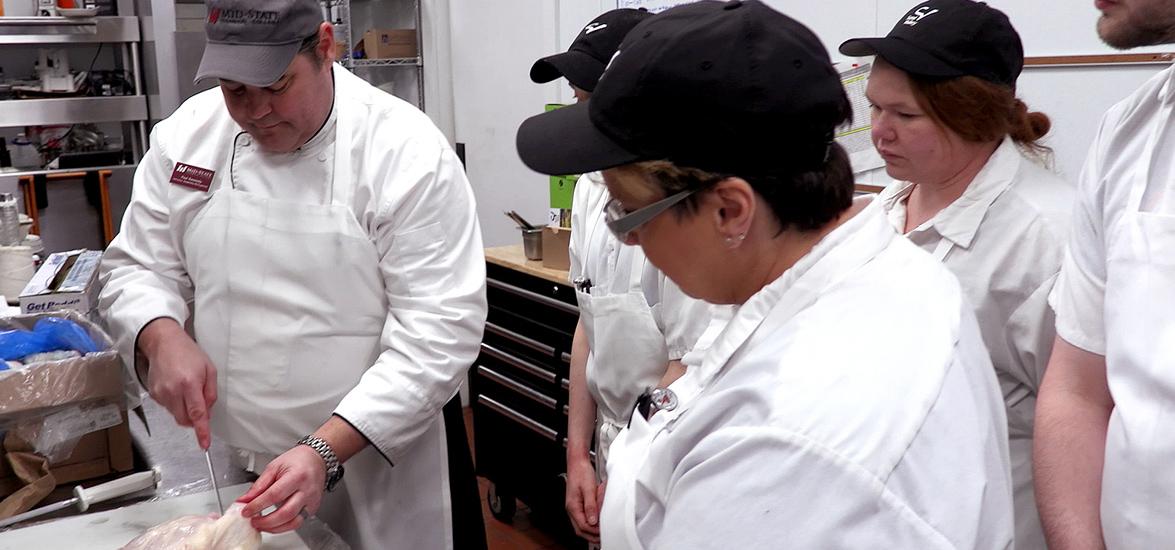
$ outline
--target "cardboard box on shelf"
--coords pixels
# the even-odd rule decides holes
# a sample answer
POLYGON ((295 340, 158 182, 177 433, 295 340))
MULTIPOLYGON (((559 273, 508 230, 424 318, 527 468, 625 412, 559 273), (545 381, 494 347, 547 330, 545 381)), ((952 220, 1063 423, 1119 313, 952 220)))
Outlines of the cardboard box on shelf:
MULTIPOLYGON (((95 342, 109 350, 70 359, 32 364, 21 369, 0 372, 0 427, 10 437, 17 436, 25 443, 32 444, 34 440, 56 442, 60 454, 49 461, 49 469, 58 485, 131 470, 133 466, 131 438, 128 426, 124 393, 125 383, 123 365, 116 351, 110 350, 111 340, 101 329, 75 311, 60 311, 49 314, 22 315, 0 319, 0 330, 32 329, 38 320, 48 317, 66 318, 82 326, 95 342), (61 444, 79 437, 75 445, 61 444)), ((22 486, 6 460, 0 460, 0 499, 22 486)))
POLYGON ((370 59, 388 59, 417 57, 416 31, 412 29, 368 29, 363 36, 363 45, 366 57, 370 59))
POLYGON ((98 287, 97 278, 98 267, 104 252, 91 250, 74 250, 74 251, 51 254, 42 264, 34 276, 20 293, 19 301, 22 313, 29 314, 61 310, 74 310, 85 314, 91 311, 97 304, 98 287))
POLYGON ((542 246, 543 252, 542 265, 547 268, 565 270, 570 269, 569 253, 568 249, 570 240, 571 230, 567 228, 548 226, 542 233, 542 246))

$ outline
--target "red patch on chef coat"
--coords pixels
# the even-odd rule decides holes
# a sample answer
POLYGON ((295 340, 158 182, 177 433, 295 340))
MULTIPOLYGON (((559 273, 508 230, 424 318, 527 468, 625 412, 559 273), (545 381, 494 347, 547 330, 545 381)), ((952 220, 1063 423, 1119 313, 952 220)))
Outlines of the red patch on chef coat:
POLYGON ((207 192, 215 175, 215 171, 183 163, 177 162, 170 178, 170 183, 198 191, 207 192))

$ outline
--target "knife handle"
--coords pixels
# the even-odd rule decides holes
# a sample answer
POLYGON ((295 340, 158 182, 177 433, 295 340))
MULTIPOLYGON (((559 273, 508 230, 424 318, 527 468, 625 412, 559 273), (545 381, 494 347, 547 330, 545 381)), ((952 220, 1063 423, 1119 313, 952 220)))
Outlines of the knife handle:
POLYGON ((160 474, 157 469, 132 474, 88 488, 80 486, 75 487, 74 493, 78 500, 77 507, 82 512, 86 512, 90 505, 105 501, 149 488, 156 487, 160 480, 160 474))

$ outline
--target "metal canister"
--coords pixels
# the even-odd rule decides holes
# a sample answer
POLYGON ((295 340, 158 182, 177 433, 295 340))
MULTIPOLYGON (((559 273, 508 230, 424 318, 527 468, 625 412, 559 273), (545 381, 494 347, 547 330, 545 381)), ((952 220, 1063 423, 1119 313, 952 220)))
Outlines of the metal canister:
POLYGON ((522 235, 524 254, 527 259, 532 260, 542 260, 542 233, 545 227, 537 227, 533 229, 521 229, 522 235))

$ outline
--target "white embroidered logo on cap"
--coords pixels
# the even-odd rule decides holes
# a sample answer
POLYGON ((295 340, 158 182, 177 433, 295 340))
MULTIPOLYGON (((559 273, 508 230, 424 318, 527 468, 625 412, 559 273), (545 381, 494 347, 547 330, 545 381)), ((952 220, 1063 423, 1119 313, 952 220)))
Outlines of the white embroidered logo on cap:
POLYGON ((593 22, 588 25, 584 30, 584 35, 589 35, 594 32, 605 28, 609 25, 603 23, 599 23, 593 22))
POLYGON ((935 13, 939 13, 939 10, 930 8, 929 6, 922 6, 906 17, 904 24, 907 25, 913 26, 919 23, 924 18, 935 13))

